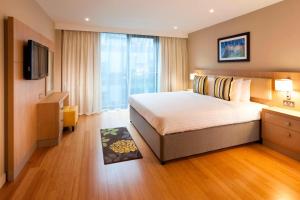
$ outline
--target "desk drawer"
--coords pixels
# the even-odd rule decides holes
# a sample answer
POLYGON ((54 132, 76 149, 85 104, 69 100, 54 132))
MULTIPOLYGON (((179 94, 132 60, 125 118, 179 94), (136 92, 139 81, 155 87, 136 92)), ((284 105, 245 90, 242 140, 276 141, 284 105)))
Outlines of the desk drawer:
POLYGON ((290 130, 299 131, 300 133, 300 121, 290 118, 275 114, 267 112, 264 115, 264 120, 267 122, 269 122, 285 128, 292 129, 290 130))
POLYGON ((287 149, 291 151, 298 152, 300 153, 300 133, 289 129, 278 126, 268 122, 264 122, 262 125, 263 130, 262 135, 263 140, 268 140, 268 141, 287 149))

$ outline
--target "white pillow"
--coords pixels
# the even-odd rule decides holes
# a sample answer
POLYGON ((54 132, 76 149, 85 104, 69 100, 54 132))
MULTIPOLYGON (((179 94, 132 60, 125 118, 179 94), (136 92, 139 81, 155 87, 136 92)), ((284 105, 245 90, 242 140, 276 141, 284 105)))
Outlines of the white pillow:
POLYGON ((239 102, 241 98, 242 93, 243 79, 234 79, 231 84, 230 93, 230 101, 232 101, 239 102))
POLYGON ((207 92, 208 90, 208 94, 206 95, 213 96, 214 96, 214 89, 215 77, 208 76, 207 81, 208 87, 207 92))
POLYGON ((249 102, 250 100, 250 92, 251 84, 251 80, 245 80, 244 78, 242 85, 242 90, 240 98, 240 101, 245 102, 249 102))

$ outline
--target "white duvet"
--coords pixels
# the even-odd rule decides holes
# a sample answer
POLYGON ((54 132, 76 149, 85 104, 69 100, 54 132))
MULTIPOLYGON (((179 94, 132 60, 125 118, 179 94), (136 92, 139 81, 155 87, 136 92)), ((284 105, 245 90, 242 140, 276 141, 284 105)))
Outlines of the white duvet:
POLYGON ((156 131, 162 135, 174 133, 201 129, 218 126, 254 121, 260 119, 260 113, 264 105, 251 102, 232 102, 219 99, 210 96, 200 95, 195 93, 182 91, 184 92, 169 92, 163 93, 143 94, 133 95, 129 97, 129 104, 153 126, 156 130, 156 131))

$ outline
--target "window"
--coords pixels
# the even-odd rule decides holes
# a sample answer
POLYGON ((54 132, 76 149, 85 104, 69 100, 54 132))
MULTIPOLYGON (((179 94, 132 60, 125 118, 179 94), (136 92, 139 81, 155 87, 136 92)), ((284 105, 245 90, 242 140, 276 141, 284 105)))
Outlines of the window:
POLYGON ((109 109, 128 108, 128 98, 130 94, 150 93, 157 92, 158 88, 158 38, 150 36, 131 35, 125 34, 105 33, 101 33, 101 75, 102 97, 102 109, 105 110, 109 109))

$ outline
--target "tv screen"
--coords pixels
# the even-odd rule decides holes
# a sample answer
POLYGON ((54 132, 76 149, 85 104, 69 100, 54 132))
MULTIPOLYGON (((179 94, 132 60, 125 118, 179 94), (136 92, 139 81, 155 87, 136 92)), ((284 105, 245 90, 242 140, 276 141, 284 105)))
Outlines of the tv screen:
POLYGON ((24 63, 24 78, 28 80, 36 80, 41 79, 47 76, 48 74, 48 47, 42 45, 34 41, 30 40, 29 40, 26 47, 25 46, 24 63))

